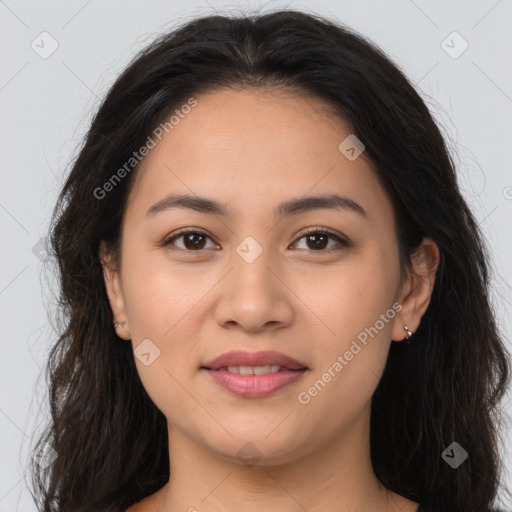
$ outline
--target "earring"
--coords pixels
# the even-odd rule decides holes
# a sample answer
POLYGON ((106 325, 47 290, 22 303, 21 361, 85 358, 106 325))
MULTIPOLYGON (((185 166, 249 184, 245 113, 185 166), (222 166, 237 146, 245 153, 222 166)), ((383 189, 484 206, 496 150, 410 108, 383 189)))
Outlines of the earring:
POLYGON ((124 327, 124 326, 126 323, 126 321, 121 321, 123 322, 116 322, 112 325, 114 325, 114 328, 124 327))
POLYGON ((406 343, 409 343, 409 341, 413 333, 412 333, 406 325, 403 325, 404 330, 407 332, 407 336, 405 338, 406 343))

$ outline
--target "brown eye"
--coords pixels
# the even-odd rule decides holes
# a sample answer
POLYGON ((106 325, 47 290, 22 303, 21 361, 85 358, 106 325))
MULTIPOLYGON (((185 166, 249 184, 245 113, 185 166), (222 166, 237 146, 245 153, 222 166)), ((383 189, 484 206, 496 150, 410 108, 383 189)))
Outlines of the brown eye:
POLYGON ((176 245, 180 249, 193 252, 198 251, 205 249, 206 241, 211 238, 204 233, 197 231, 183 231, 171 237, 164 241, 163 246, 171 245, 176 245), (180 246, 174 243, 175 241, 182 239, 184 245, 180 246))
POLYGON ((313 250, 321 249, 325 249, 327 245, 329 237, 329 235, 322 233, 314 233, 316 234, 311 234, 306 236, 307 242, 305 243, 309 244, 313 244, 312 245, 308 247, 315 249, 313 250))
MULTIPOLYGON (((329 239, 336 241, 338 245, 345 247, 349 246, 348 242, 339 236, 329 231, 316 230, 305 234, 299 240, 306 239, 306 249, 315 252, 329 252, 329 250, 333 248, 333 246, 328 247, 329 239), (328 249, 325 251, 326 247, 328 249)), ((334 247, 336 246, 334 243, 334 247)))
POLYGON ((205 244, 205 236, 201 234, 195 233, 191 233, 186 235, 181 235, 183 236, 184 244, 187 249, 203 249, 205 244))

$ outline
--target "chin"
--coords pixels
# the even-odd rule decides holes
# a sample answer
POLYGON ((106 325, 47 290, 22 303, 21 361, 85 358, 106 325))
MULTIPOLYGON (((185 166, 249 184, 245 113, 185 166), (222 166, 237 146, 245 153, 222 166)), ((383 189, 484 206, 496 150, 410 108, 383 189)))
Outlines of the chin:
MULTIPOLYGON (((300 428, 298 424, 296 432, 289 428, 283 430, 282 426, 278 429, 273 430, 267 422, 262 428, 255 427, 254 422, 242 425, 238 425, 236 429, 225 424, 225 428, 233 437, 229 436, 224 430, 213 435, 203 434, 203 441, 211 450, 224 459, 232 462, 237 461, 248 466, 272 466, 288 464, 303 455, 312 450, 312 443, 299 437, 300 428)), ((275 421, 275 425, 279 425, 279 421, 275 421)))

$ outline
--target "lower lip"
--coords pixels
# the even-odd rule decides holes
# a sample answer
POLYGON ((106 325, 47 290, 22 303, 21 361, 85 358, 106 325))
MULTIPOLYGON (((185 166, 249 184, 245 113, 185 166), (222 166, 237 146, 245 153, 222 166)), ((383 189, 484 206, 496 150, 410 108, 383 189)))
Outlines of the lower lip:
POLYGON ((258 398, 268 396, 277 391, 297 381, 306 371, 306 369, 298 370, 284 370, 276 373, 263 375, 243 375, 231 373, 226 370, 215 370, 205 369, 212 379, 221 386, 236 395, 251 398, 258 398))

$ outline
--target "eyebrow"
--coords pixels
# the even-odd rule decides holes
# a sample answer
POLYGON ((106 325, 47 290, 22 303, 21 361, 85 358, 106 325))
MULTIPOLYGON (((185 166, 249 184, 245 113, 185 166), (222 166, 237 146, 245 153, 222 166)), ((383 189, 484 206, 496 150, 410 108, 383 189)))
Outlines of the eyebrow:
MULTIPOLYGON (((347 197, 336 194, 324 194, 326 195, 308 196, 297 199, 289 200, 278 205, 273 211, 274 217, 282 218, 286 216, 298 214, 318 209, 341 210, 354 212, 359 214, 364 217, 367 217, 367 213, 363 207, 356 202, 347 197)), ((194 195, 180 194, 176 195, 170 195, 157 202, 148 209, 146 216, 152 216, 160 212, 175 208, 187 209, 209 214, 213 214, 225 217, 232 217, 233 213, 225 203, 220 203, 211 199, 194 195)))

